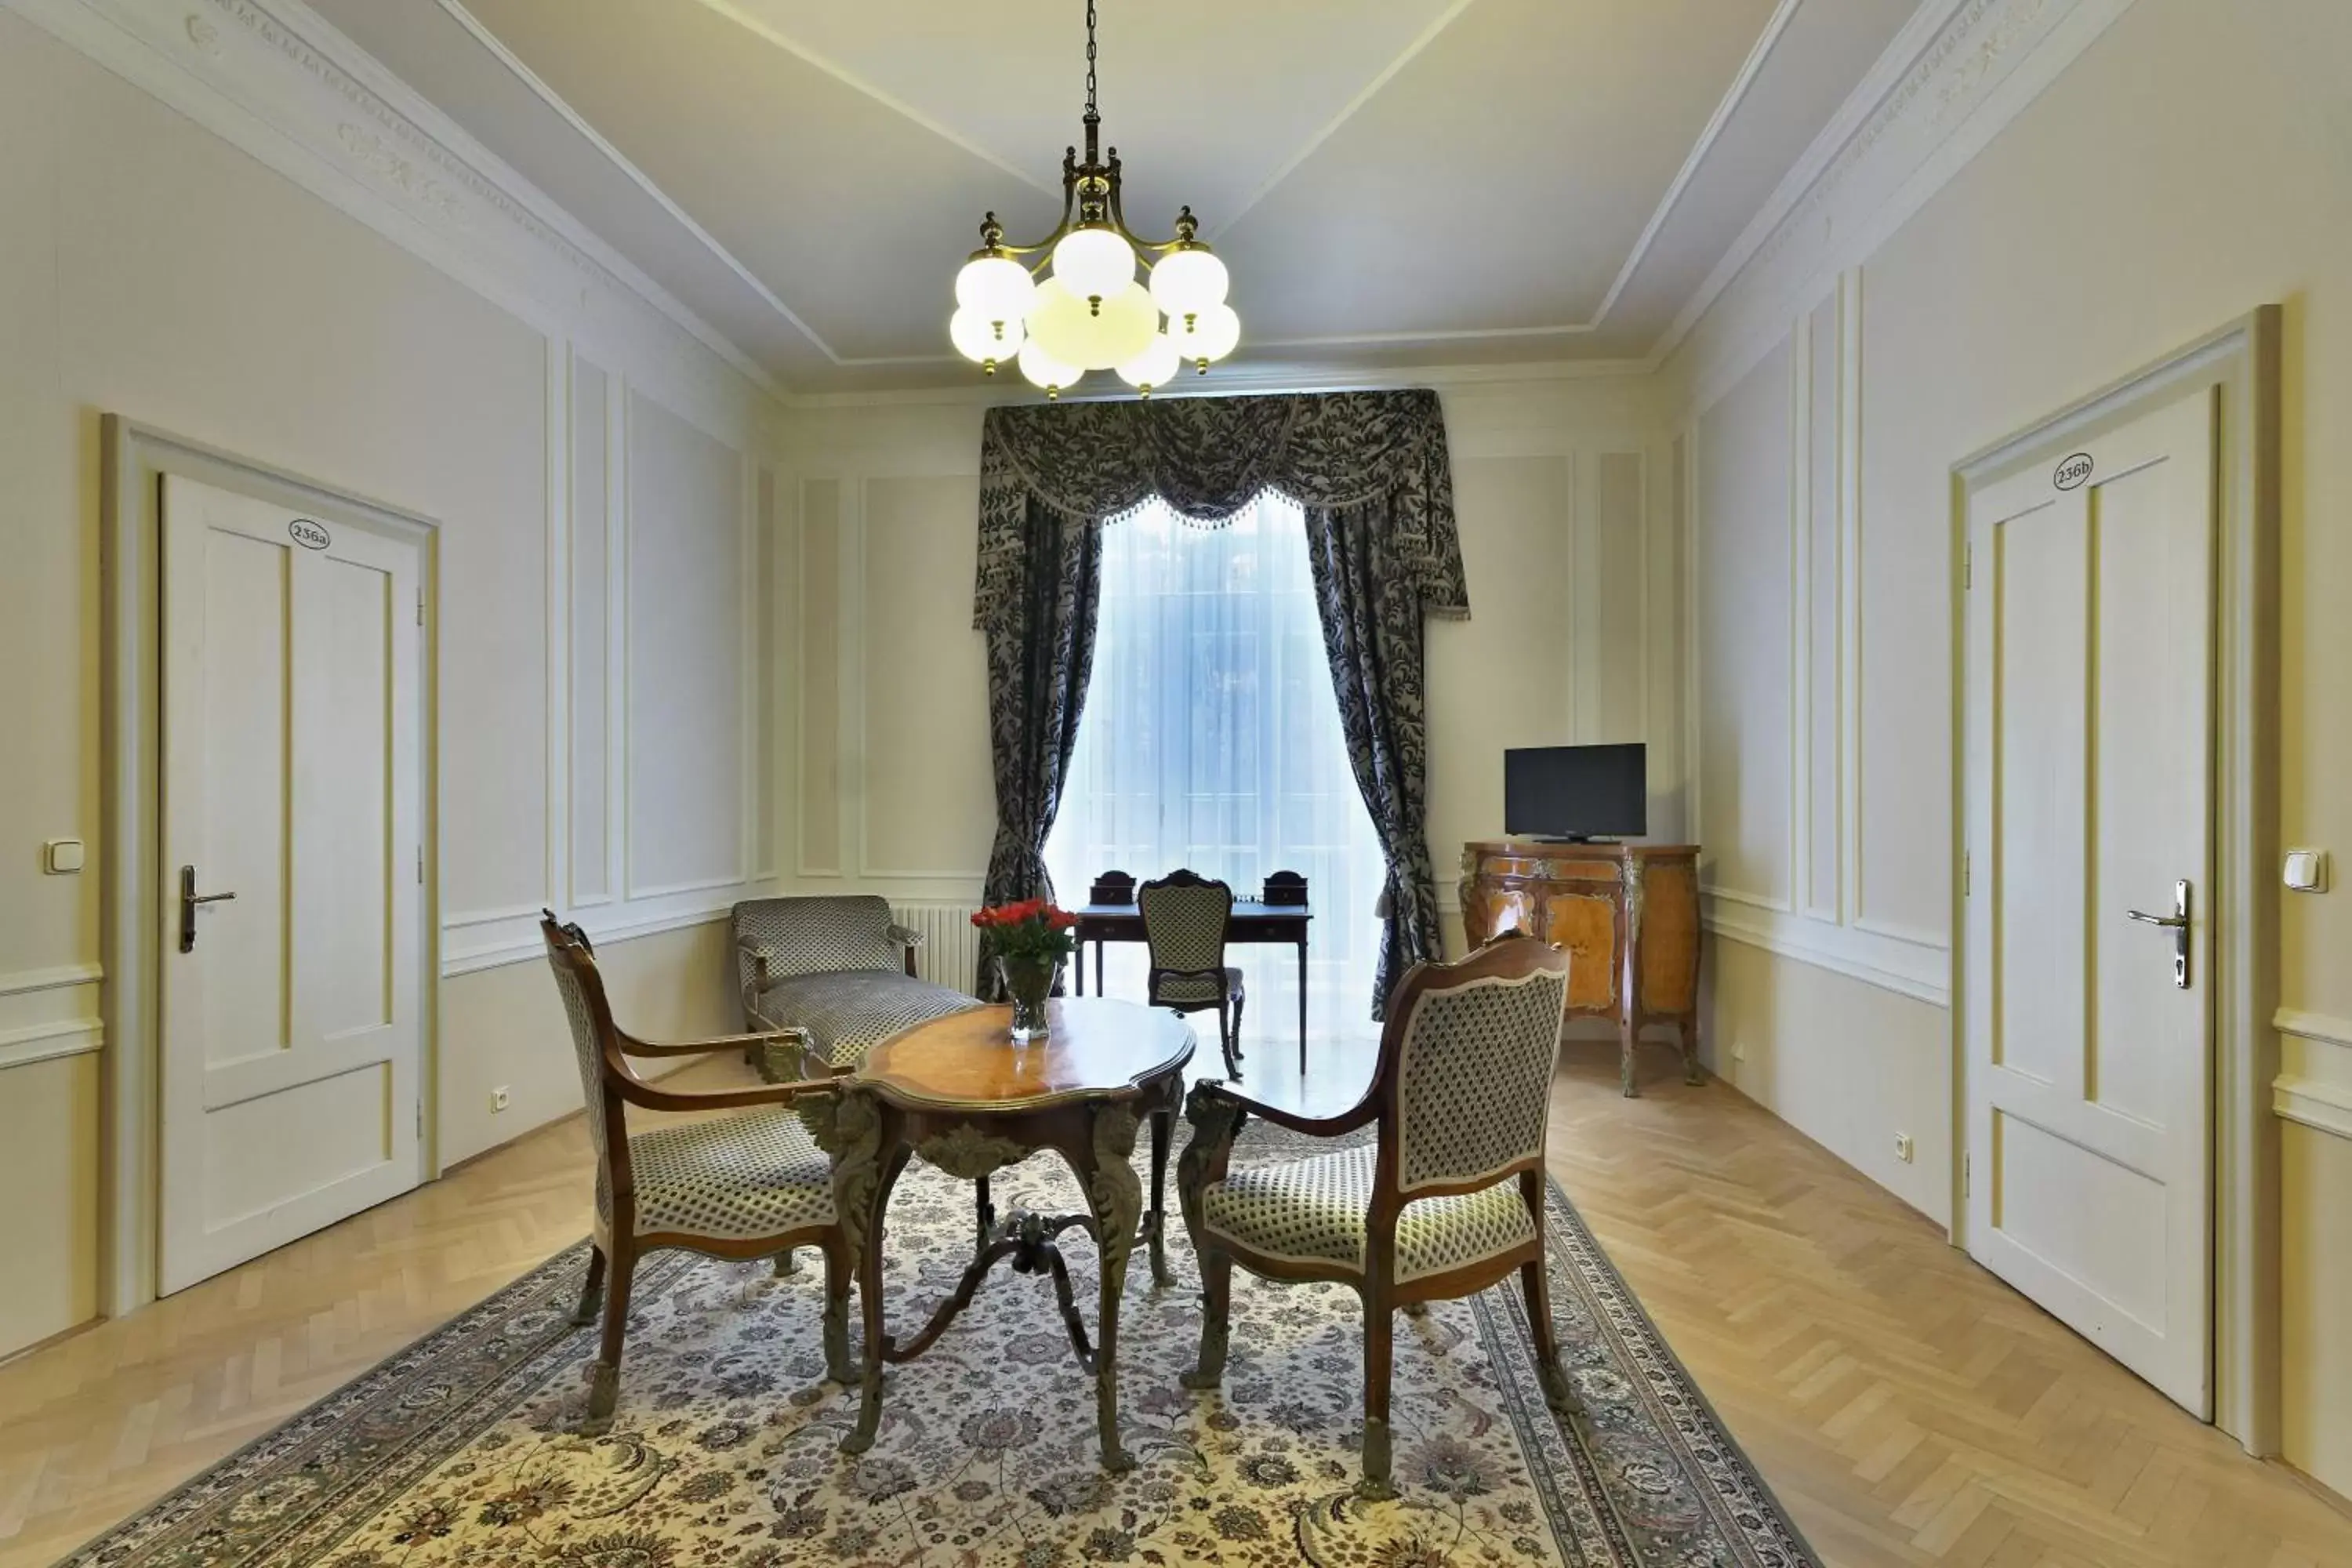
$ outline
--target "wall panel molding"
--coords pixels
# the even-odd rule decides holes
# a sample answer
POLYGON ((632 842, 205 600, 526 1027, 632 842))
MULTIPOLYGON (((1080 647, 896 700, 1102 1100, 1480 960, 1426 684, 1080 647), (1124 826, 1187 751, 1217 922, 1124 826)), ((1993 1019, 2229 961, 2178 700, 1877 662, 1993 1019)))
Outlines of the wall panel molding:
POLYGON ((2352 1091, 2332 1083, 2297 1075, 2282 1075, 2273 1081, 2273 1110, 2280 1118, 2314 1130, 2352 1141, 2352 1091))
MULTIPOLYGON (((1937 1005, 1949 1005, 1949 934, 1871 915, 1864 902, 1866 871, 1861 832, 1865 751, 1860 721, 1865 634, 1861 605, 1861 273, 1852 270, 1777 323, 1769 347, 1790 346, 1787 499, 1790 611, 1786 673, 1789 700, 1787 847, 1791 891, 1788 898, 1717 884, 1705 886, 1711 931, 1937 1005)), ((1693 551, 1703 499, 1696 483, 1711 426, 1703 416, 1746 383, 1744 377, 1713 385, 1686 426, 1693 551)), ((1692 659, 1687 769, 1694 782, 1702 777, 1706 739, 1696 724, 1701 660, 1692 659)), ((1694 650, 1707 634, 1695 614, 1705 560, 1694 552, 1689 570, 1694 650)))
POLYGON ((0 1073, 11 1068, 101 1049, 104 1039, 103 1021, 98 1013, 103 970, 95 963, 73 963, 0 973, 0 1073))
POLYGON ((2273 1014, 2273 1026, 2279 1033, 2312 1042, 2352 1050, 2352 1017, 2341 1017, 2305 1010, 2280 1008, 2273 1014))
POLYGON ((1941 1008, 1950 1005, 1950 964, 1948 952, 1888 940, 1851 927, 1832 927, 1807 917, 1728 900, 1712 889, 1702 890, 1704 927, 1713 934, 1822 968, 1941 1008))

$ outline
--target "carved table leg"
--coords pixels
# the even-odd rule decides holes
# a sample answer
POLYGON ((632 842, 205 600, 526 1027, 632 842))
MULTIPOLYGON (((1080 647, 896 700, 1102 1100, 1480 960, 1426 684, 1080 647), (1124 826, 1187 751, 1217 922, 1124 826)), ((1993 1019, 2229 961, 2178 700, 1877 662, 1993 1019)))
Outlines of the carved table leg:
POLYGON ((1087 1192, 1097 1232, 1100 1282, 1097 1343, 1095 1352, 1098 1434, 1103 1467, 1108 1471, 1125 1471, 1136 1463, 1120 1444, 1117 1375, 1118 1323, 1128 1261, 1135 1242, 1142 1208, 1141 1184, 1130 1163, 1139 1123, 1132 1105, 1115 1103, 1097 1107, 1092 1113, 1087 1143, 1082 1148, 1065 1145, 1062 1151, 1087 1192))
POLYGON ((1152 1110, 1150 1118, 1152 1189, 1146 1224, 1149 1238, 1150 1265, 1155 1286, 1163 1287, 1172 1286, 1176 1281, 1168 1261, 1165 1237, 1167 1216, 1165 1198, 1167 1170, 1175 1111, 1173 1104, 1152 1110))
POLYGON ((831 1160, 831 1181, 843 1249, 857 1268, 865 1341, 860 1413, 856 1428, 841 1444, 843 1451, 860 1454, 872 1446, 878 1426, 886 1336, 883 1310, 881 1234, 890 1186, 906 1156, 896 1145, 897 1121, 873 1095, 852 1089, 829 1101, 811 1104, 813 1133, 831 1160), (885 1156, 886 1119, 891 1147, 885 1156))

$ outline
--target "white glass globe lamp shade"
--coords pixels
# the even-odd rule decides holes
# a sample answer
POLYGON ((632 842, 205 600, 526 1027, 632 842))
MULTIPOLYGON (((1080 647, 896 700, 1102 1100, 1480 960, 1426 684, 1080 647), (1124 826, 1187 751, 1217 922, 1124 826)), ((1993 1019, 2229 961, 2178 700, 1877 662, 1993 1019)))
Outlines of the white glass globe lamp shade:
POLYGON ((1025 380, 1047 392, 1049 397, 1056 395, 1061 389, 1076 384, 1084 374, 1080 367, 1055 359, 1033 335, 1024 345, 1017 357, 1019 368, 1025 380))
POLYGON ((1165 333, 1154 332, 1149 346, 1140 353, 1117 367, 1121 379, 1148 395, 1153 389, 1163 386, 1175 378, 1181 367, 1181 357, 1173 342, 1165 333))
POLYGON ((1201 367, 1226 357, 1237 346, 1240 335, 1239 317, 1229 306, 1219 304, 1192 315, 1171 319, 1168 331, 1181 358, 1201 367))
POLYGON ((1028 270, 1010 257, 982 250, 968 260, 956 279, 957 304, 986 321, 1019 322, 1026 316, 1035 287, 1028 270))
POLYGON ((1187 316, 1197 315, 1224 302, 1229 288, 1229 273, 1223 263, 1205 247, 1196 246, 1173 251, 1156 261, 1150 274, 1150 292, 1155 302, 1173 321, 1181 322, 1187 316))
POLYGON ((1025 340, 1025 330, 1021 320, 992 321, 967 306, 953 312, 949 325, 950 336, 955 349, 966 358, 984 365, 992 374, 997 365, 1013 363, 1025 340))
POLYGON ((1053 278, 1082 301, 1108 301, 1134 279, 1136 256, 1128 240, 1105 226, 1076 228, 1057 242, 1052 254, 1053 278))
POLYGON ((1159 313, 1145 288, 1132 280, 1097 302, 1075 296, 1056 277, 1041 285, 1028 323, 1031 337, 1055 360, 1087 370, 1110 369, 1139 354, 1150 343, 1159 326, 1159 313))

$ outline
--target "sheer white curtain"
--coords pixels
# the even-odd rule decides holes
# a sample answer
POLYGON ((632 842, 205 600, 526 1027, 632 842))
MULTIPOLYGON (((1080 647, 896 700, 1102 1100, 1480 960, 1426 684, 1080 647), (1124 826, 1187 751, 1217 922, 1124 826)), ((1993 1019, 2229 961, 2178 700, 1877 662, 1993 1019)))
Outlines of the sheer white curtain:
MULTIPOLYGON (((1105 528, 1097 644, 1070 777, 1045 856, 1060 900, 1076 905, 1097 873, 1118 868, 1145 880, 1181 867, 1232 883, 1237 900, 1255 898, 1268 872, 1287 868, 1306 875, 1314 918, 1309 948, 1309 1034, 1368 1036, 1381 925, 1374 913, 1385 863, 1348 762, 1316 608, 1300 508, 1271 490, 1222 525, 1193 525, 1156 501, 1105 528)), ((1227 955, 1246 975, 1245 1049, 1283 1048, 1297 1037, 1297 994, 1295 952, 1285 946, 1234 946, 1227 955)), ((1140 944, 1110 947, 1106 988, 1112 996, 1143 997, 1145 964, 1140 944)))

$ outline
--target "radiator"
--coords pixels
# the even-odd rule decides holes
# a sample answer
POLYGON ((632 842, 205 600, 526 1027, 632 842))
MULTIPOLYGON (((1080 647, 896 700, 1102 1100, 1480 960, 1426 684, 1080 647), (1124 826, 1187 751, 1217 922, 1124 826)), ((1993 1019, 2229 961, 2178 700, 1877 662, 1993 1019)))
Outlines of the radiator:
POLYGON ((978 951, 978 931, 970 921, 978 906, 948 902, 893 904, 893 918, 897 922, 922 934, 925 940, 917 950, 917 971, 922 979, 969 994, 973 991, 978 951))

